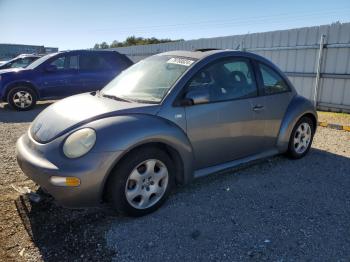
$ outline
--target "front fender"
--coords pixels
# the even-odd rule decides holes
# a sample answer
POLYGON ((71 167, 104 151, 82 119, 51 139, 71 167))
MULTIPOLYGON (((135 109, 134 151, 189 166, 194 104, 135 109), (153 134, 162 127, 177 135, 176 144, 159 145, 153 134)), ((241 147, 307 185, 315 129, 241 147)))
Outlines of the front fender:
POLYGON ((15 86, 21 86, 19 85, 29 86, 35 91, 39 99, 40 97, 40 95, 38 87, 31 81, 29 80, 24 79, 22 80, 14 80, 9 82, 4 85, 2 95, 2 99, 4 99, 4 101, 7 99, 7 95, 11 88, 15 86))
POLYGON ((183 183, 189 182, 193 176, 193 162, 194 164, 192 146, 183 130, 175 124, 166 119, 162 118, 158 116, 141 114, 133 114, 129 115, 125 115, 110 117, 94 121, 86 125, 95 129, 97 135, 96 144, 92 151, 93 152, 116 152, 115 164, 127 153, 131 150, 139 146, 150 143, 162 143, 174 149, 179 155, 183 164, 183 183), (121 150, 123 153, 119 154, 121 150))
POLYGON ((315 109, 311 101, 299 95, 294 96, 289 105, 282 121, 277 140, 277 148, 281 154, 282 153, 287 151, 291 133, 294 127, 297 122, 303 115, 308 114, 312 114, 315 118, 317 126, 317 114, 315 109))

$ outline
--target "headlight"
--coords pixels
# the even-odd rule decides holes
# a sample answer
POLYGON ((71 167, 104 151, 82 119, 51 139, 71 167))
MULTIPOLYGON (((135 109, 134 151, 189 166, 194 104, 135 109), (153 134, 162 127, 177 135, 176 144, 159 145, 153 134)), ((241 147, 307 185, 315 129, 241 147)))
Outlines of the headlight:
POLYGON ((63 151, 65 155, 69 158, 76 158, 81 156, 89 152, 94 145, 96 140, 96 134, 94 130, 90 128, 83 128, 69 135, 69 136, 66 140, 63 146, 63 151))

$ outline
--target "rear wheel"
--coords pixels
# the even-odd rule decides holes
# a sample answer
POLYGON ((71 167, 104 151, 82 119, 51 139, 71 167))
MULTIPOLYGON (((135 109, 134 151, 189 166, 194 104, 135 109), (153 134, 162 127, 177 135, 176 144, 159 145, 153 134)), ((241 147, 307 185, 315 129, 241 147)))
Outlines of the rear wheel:
POLYGON ((288 152, 289 156, 295 159, 298 159, 306 155, 310 149, 312 142, 315 128, 312 120, 308 117, 302 117, 297 123, 293 129, 290 139, 289 143, 288 152))
POLYGON ((117 168, 113 171, 111 179, 108 182, 108 188, 109 196, 113 206, 118 212, 134 216, 141 216, 153 212, 161 206, 168 196, 174 184, 174 165, 167 153, 157 148, 142 148, 131 153, 118 164, 117 168))
POLYGON ((32 109, 35 105, 37 101, 37 96, 35 92, 32 88, 24 86, 18 86, 20 87, 15 87, 10 90, 7 97, 7 102, 15 109, 19 111, 23 111, 32 109))

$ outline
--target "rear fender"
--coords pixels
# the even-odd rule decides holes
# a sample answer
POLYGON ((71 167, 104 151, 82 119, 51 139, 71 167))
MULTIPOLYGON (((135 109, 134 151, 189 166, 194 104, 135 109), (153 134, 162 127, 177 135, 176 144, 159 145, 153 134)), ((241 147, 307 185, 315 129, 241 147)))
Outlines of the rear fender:
POLYGON ((280 153, 286 152, 288 150, 288 146, 291 134, 294 127, 297 122, 302 116, 308 114, 312 114, 315 118, 317 124, 317 114, 315 109, 311 101, 299 95, 294 96, 289 105, 282 121, 277 141, 277 148, 280 153))

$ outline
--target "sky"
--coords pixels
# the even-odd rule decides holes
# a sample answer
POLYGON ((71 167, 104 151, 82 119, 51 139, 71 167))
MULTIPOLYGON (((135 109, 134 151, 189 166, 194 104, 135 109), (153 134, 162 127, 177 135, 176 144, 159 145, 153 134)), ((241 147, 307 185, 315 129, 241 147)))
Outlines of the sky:
POLYGON ((110 43, 114 40, 123 41, 127 36, 151 37, 189 40, 193 39, 251 33, 318 25, 327 24, 338 21, 343 22, 350 22, 350 0, 291 0, 253 0, 241 1, 227 0, 215 1, 203 0, 199 1, 189 0, 151 0, 145 1, 137 0, 94 0, 0 0, 0 43, 30 44, 57 47, 61 50, 92 48, 94 44, 104 42, 110 43))

